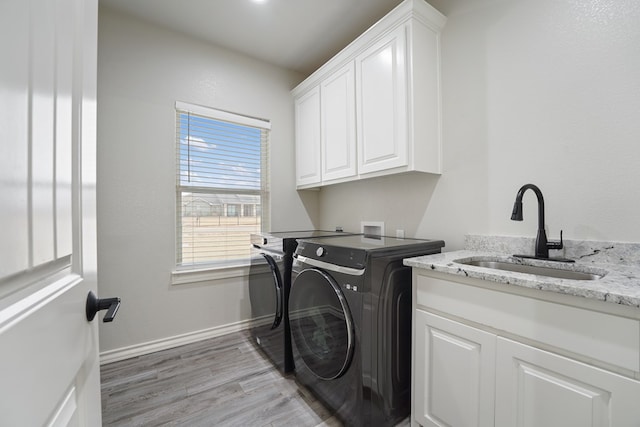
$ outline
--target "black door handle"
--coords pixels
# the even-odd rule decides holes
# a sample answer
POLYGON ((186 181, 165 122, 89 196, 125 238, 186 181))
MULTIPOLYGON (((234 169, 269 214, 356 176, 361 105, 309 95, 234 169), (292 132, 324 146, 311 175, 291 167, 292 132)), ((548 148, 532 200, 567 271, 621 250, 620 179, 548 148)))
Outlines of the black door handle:
POLYGON ((92 321, 99 310, 108 310, 102 321, 104 322, 109 322, 113 321, 120 306, 121 300, 116 297, 112 298, 98 299, 94 293, 90 291, 87 297, 86 306, 86 317, 88 321, 92 321))

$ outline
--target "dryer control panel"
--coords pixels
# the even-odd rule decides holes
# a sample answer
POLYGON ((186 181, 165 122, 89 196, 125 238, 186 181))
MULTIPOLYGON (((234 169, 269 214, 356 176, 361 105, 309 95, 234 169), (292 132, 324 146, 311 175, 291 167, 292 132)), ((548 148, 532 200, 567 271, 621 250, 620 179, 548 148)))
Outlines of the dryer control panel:
POLYGON ((311 259, 321 260, 325 263, 332 264, 357 269, 364 269, 366 262, 367 252, 364 250, 316 243, 310 241, 300 240, 295 254, 311 259))

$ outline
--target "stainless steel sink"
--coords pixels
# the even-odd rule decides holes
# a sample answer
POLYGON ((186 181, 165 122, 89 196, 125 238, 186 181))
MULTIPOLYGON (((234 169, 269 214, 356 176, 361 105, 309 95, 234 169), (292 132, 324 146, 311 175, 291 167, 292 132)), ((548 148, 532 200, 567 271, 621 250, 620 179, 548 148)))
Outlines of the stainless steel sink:
POLYGON ((563 279, 580 280, 597 280, 602 278, 605 273, 600 271, 579 271, 568 269, 557 268, 516 263, 512 262, 481 259, 463 259, 454 261, 461 264, 486 268, 516 272, 563 279))

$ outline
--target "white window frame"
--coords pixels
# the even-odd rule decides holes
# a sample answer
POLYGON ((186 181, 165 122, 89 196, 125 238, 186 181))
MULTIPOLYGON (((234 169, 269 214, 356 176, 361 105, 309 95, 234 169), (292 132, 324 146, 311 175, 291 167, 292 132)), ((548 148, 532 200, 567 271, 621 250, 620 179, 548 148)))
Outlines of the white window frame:
MULTIPOLYGON (((174 223, 176 227, 175 249, 176 259, 175 268, 171 275, 171 284, 176 285, 215 280, 227 278, 248 276, 250 260, 248 258, 235 263, 226 262, 220 263, 179 265, 177 260, 178 252, 178 245, 182 244, 178 231, 179 222, 178 205, 178 193, 181 189, 179 179, 177 177, 175 208, 176 215, 174 223)), ((263 129, 264 130, 271 131, 271 123, 267 120, 246 116, 208 107, 177 101, 175 105, 175 117, 183 111, 217 120, 263 129)), ((267 158, 262 160, 262 172, 261 181, 263 194, 266 194, 266 200, 261 200, 261 227, 263 232, 270 228, 270 207, 268 143, 267 150, 263 154, 267 158)), ((180 172, 180 163, 176 161, 176 177, 180 172)), ((176 135, 180 131, 176 129, 176 135)), ((180 144, 176 138, 176 144, 180 144)))

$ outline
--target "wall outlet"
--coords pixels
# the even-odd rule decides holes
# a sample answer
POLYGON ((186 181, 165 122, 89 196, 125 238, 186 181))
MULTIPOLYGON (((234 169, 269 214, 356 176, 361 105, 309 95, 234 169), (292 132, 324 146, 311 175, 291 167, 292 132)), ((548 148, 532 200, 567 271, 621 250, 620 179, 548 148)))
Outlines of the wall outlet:
POLYGON ((396 232, 396 237, 399 238, 405 238, 405 231, 402 229, 397 229, 396 232))

